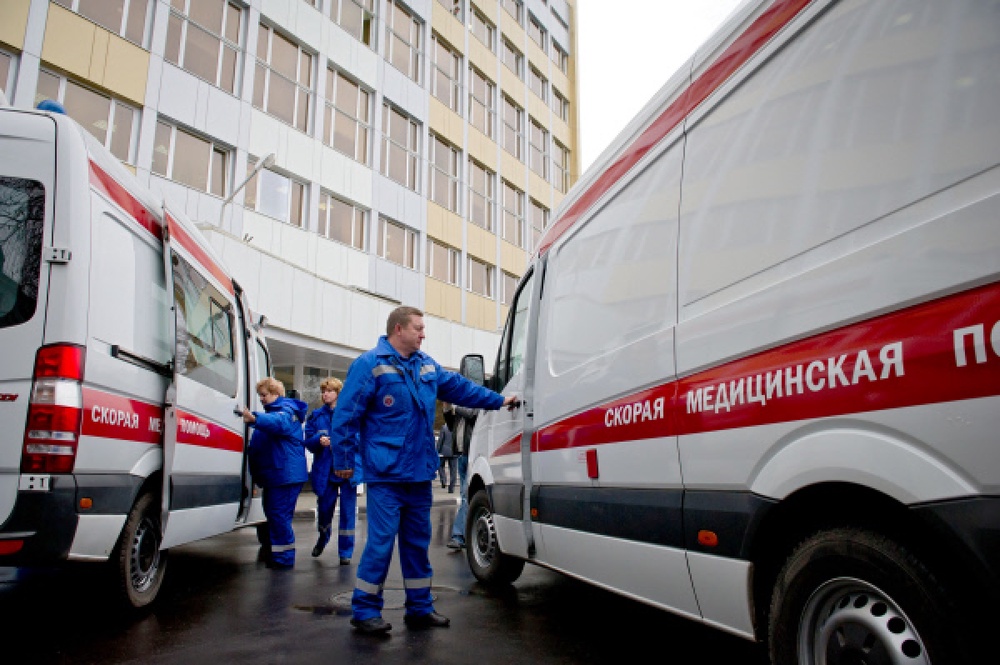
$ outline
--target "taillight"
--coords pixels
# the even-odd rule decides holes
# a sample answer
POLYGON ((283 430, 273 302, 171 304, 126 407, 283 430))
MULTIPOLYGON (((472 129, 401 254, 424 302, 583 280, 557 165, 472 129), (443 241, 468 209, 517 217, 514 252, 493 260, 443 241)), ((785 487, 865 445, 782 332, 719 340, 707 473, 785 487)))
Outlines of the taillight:
POLYGON ((21 472, 30 473, 68 473, 73 471, 82 418, 82 392, 81 387, 84 374, 85 351, 83 347, 71 345, 54 345, 40 348, 36 356, 31 395, 24 438, 21 472))

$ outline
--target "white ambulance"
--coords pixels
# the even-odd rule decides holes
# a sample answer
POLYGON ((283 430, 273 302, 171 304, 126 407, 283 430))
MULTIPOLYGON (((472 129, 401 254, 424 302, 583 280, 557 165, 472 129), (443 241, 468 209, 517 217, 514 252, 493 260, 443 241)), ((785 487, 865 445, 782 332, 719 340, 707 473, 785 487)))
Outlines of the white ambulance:
POLYGON ((269 373, 265 342, 242 292, 194 224, 143 185, 84 130, 66 115, 0 107, 0 522, 0 566, 40 565, 64 561, 108 562, 126 605, 141 608, 154 600, 164 578, 167 548, 263 521, 262 508, 248 475, 245 452, 248 432, 237 410, 245 406, 258 409, 254 382, 269 373))
MULTIPOLYGON (((482 413, 476 425, 469 470, 468 562, 484 582, 513 582, 530 561, 734 634, 766 643, 773 663, 977 663, 999 619, 1000 577, 1000 4, 985 0, 758 0, 744 3, 653 99, 571 191, 543 235, 512 303, 489 385, 523 397, 523 408, 482 413)), ((466 375, 482 374, 474 356, 465 358, 466 375)))

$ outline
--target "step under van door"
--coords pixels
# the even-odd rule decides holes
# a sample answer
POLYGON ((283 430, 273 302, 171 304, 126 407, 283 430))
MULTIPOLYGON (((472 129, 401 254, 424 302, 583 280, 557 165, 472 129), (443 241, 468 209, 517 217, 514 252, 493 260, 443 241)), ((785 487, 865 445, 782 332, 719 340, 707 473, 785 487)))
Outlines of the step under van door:
POLYGON ((243 489, 245 429, 238 406, 246 403, 244 347, 236 312, 236 297, 232 281, 195 237, 196 231, 179 223, 176 216, 167 210, 165 216, 167 229, 164 254, 168 287, 173 295, 175 336, 176 341, 172 383, 168 389, 164 420, 163 548, 230 531, 234 528, 239 515, 243 489))

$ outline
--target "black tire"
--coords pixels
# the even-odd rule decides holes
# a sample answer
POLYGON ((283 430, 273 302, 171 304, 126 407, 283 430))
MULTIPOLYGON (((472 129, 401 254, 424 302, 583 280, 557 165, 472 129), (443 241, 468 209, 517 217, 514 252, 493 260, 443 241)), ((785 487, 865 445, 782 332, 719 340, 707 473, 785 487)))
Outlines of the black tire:
POLYGON ((485 490, 480 490, 472 498, 469 504, 466 533, 466 554, 471 571, 480 582, 490 586, 503 586, 511 584, 518 579, 522 572, 525 564, 524 560, 504 554, 499 550, 493 513, 485 490))
POLYGON ((962 651, 961 624, 937 581, 922 563, 904 547, 886 537, 861 529, 839 528, 816 533, 799 545, 785 563, 773 589, 768 626, 768 643, 772 665, 810 665, 846 663, 929 665, 950 665, 969 662, 962 651))
POLYGON ((150 493, 144 493, 136 502, 129 514, 113 558, 119 587, 119 599, 127 607, 138 609, 148 606, 155 600, 162 584, 167 565, 167 552, 160 550, 161 539, 160 504, 157 497, 150 493))

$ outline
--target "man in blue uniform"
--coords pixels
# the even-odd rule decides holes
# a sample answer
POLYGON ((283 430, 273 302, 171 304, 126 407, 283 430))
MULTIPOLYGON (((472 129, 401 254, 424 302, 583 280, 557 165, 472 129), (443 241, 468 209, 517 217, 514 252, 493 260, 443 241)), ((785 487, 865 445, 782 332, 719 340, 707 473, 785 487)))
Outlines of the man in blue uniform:
POLYGON ((377 346, 352 362, 331 426, 335 474, 343 479, 352 477, 356 449, 359 444, 367 490, 368 539, 360 561, 352 603, 352 624, 361 633, 384 634, 392 628, 382 617, 382 588, 390 565, 394 542, 397 538, 406 597, 404 621, 409 628, 447 627, 451 620, 435 612, 431 596, 432 570, 428 555, 431 533, 432 483, 440 466, 432 432, 437 399, 460 405, 491 410, 517 405, 516 395, 503 396, 443 368, 419 349, 425 336, 423 314, 419 309, 403 306, 389 313, 386 336, 380 338, 377 346))

